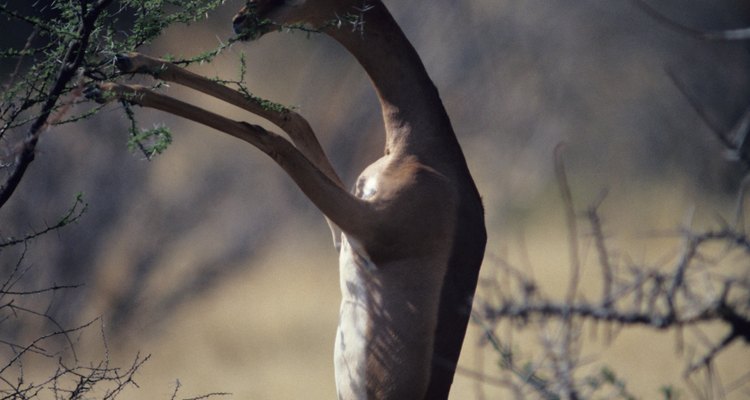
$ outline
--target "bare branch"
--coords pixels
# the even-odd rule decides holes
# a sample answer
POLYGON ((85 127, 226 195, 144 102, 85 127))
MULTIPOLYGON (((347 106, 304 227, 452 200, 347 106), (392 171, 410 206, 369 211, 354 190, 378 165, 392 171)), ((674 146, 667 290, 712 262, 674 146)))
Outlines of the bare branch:
POLYGON ((592 235, 597 253, 598 259, 602 272, 602 306, 606 308, 611 306, 612 300, 612 288, 614 281, 614 274, 610 259, 611 257, 606 246, 605 238, 602 227, 602 223, 598 211, 601 200, 589 208, 586 213, 592 230, 592 235))
POLYGON ((564 144, 558 144, 555 149, 555 171, 560 192, 563 202, 566 219, 566 225, 568 230, 569 255, 571 272, 567 297, 567 302, 573 302, 576 295, 580 271, 580 264, 577 222, 576 215, 573 203, 572 194, 568 182, 562 155, 564 148, 564 144))
POLYGON ((744 28, 724 30, 703 30, 690 27, 682 24, 666 16, 644 0, 630 0, 637 6, 654 19, 667 27, 681 33, 687 34, 694 37, 705 40, 718 41, 741 41, 750 39, 750 28, 744 28))
MULTIPOLYGON (((603 285, 602 300, 588 302, 581 296, 570 297, 569 292, 560 299, 545 298, 543 290, 520 270, 500 260, 495 267, 502 273, 494 278, 504 282, 502 287, 489 285, 483 286, 492 300, 475 306, 477 319, 502 359, 513 359, 493 331, 504 321, 518 327, 533 325, 539 332, 539 342, 544 350, 544 359, 528 363, 542 376, 550 375, 555 377, 545 389, 562 398, 591 398, 590 391, 601 390, 605 382, 621 398, 631 398, 622 381, 609 374, 598 376, 587 375, 583 380, 574 377, 579 365, 582 325, 587 322, 594 326, 603 323, 621 330, 636 326, 648 327, 655 330, 675 332, 681 344, 681 330, 688 328, 700 334, 698 327, 707 324, 719 324, 729 328, 729 333, 718 339, 703 335, 704 352, 685 368, 686 384, 700 372, 705 372, 705 384, 696 385, 715 394, 726 392, 712 366, 731 344, 737 341, 750 342, 750 284, 746 276, 715 271, 719 263, 737 263, 736 259, 725 256, 731 252, 745 260, 750 260, 750 243, 745 235, 726 226, 719 230, 700 232, 682 229, 678 237, 682 240, 670 269, 652 269, 635 265, 619 271, 612 267, 612 256, 606 246, 597 202, 587 213, 602 273, 603 285), (503 291, 502 296, 491 293, 493 286, 503 291), (720 256, 706 256, 720 250, 720 256), (525 289, 534 284, 533 292, 525 289)), ((537 386, 535 394, 546 398, 537 386)), ((663 260, 664 265, 669 265, 669 260, 663 260)))
POLYGON ((0 242, 0 248, 9 247, 28 242, 32 240, 76 222, 80 219, 87 210, 88 204, 83 200, 83 196, 79 193, 73 205, 60 219, 58 222, 39 231, 34 232, 18 239, 9 238, 4 242, 0 242))

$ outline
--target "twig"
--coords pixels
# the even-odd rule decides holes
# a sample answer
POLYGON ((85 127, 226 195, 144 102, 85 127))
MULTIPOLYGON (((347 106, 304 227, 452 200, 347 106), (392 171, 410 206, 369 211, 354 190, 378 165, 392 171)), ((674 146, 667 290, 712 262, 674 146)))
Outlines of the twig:
POLYGON ((606 308, 612 306, 612 287, 614 280, 612 267, 610 263, 610 256, 606 246, 605 239, 602 228, 602 224, 598 212, 599 203, 588 208, 587 214, 592 230, 592 234, 599 261, 600 266, 602 270, 602 305, 606 308))
POLYGON ((750 28, 744 28, 724 30, 704 30, 690 27, 675 21, 660 12, 644 0, 630 0, 637 6, 647 14, 663 25, 678 32, 686 34, 703 40, 720 41, 740 41, 750 39, 750 28))
POLYGON ((79 194, 76 198, 74 203, 60 219, 58 222, 39 231, 27 235, 22 238, 16 239, 11 238, 4 242, 0 242, 0 248, 9 247, 28 242, 32 240, 76 222, 81 218, 88 208, 88 204, 83 199, 83 195, 79 194))
POLYGON ((578 281, 579 283, 580 266, 577 223, 576 218, 571 191, 568 182, 562 155, 565 145, 562 143, 557 145, 554 152, 555 166, 555 172, 564 207, 566 219, 566 225, 568 229, 569 255, 571 274, 570 275, 569 286, 566 298, 569 303, 573 302, 576 296, 578 281))
MULTIPOLYGON (((731 138, 731 134, 724 133, 722 129, 710 120, 708 113, 695 97, 690 94, 686 87, 676 76, 670 69, 667 69, 667 75, 676 87, 683 95, 695 112, 706 125, 725 148, 733 153, 733 156, 740 160, 745 167, 750 167, 750 154, 736 145, 731 138)), ((738 122, 734 126, 735 129, 742 129, 743 124, 741 123, 746 117, 750 116, 750 106, 738 122)))

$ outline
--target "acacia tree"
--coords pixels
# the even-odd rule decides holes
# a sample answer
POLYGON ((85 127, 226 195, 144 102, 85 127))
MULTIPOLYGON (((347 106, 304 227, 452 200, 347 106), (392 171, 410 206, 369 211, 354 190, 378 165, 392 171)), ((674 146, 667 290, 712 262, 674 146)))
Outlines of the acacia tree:
MULTIPOLYGON (((219 0, 172 1, 168 0, 56 0, 45 2, 0 3, 0 17, 10 33, 17 34, 0 51, 0 64, 3 75, 0 105, 0 141, 3 145, 3 158, 0 164, 0 209, 4 206, 23 182, 29 168, 35 158, 39 141, 47 131, 59 126, 78 122, 96 114, 102 108, 94 107, 76 115, 75 106, 86 101, 82 93, 87 81, 116 79, 120 74, 112 62, 116 54, 134 50, 151 42, 172 24, 189 24, 203 18, 223 1, 219 0)), ((135 374, 149 356, 136 355, 129 366, 121 368, 111 364, 108 350, 98 362, 84 363, 77 355, 76 337, 99 326, 99 318, 70 326, 59 321, 44 302, 55 301, 54 293, 77 290, 79 285, 52 285, 45 287, 26 287, 32 267, 25 264, 25 257, 35 239, 79 221, 86 210, 86 204, 80 194, 70 209, 55 223, 33 232, 0 232, 0 252, 15 255, 16 262, 2 267, 0 290, 0 327, 1 337, 0 393, 4 399, 23 399, 40 397, 62 399, 97 398, 112 399, 134 383, 135 374), (25 372, 31 368, 38 372, 38 364, 48 365, 49 374, 31 376, 25 372), (23 325, 41 326, 41 331, 28 338, 23 325)), ((166 129, 139 130, 127 105, 123 109, 132 121, 131 144, 149 158, 161 152, 171 140, 166 129)), ((183 64, 209 60, 224 48, 219 48, 191 59, 174 60, 183 64)), ((178 398, 178 384, 171 398, 178 398)), ((106 351, 106 339, 102 335, 102 342, 106 351)), ((206 398, 219 394, 209 394, 200 398, 206 398)))
MULTIPOLYGON (((53 1, 42 7, 43 15, 38 12, 39 3, 35 3, 32 14, 26 14, 8 5, 0 5, 0 13, 13 25, 26 25, 31 32, 21 47, 9 47, 0 52, 0 59, 15 65, 4 84, 2 100, 0 138, 17 144, 11 153, 12 162, 3 165, 6 176, 0 188, 0 208, 6 203, 20 183, 29 166, 33 162, 39 137, 50 127, 75 122, 94 114, 98 107, 81 115, 68 115, 72 106, 84 100, 82 93, 87 80, 115 80, 121 73, 112 65, 115 55, 134 50, 151 42, 172 24, 195 22, 219 5, 221 0, 190 1, 106 0, 53 1)), ((134 141, 149 156, 162 150, 168 138, 163 130, 144 134, 133 129, 134 141), (143 141, 155 135, 158 142, 151 146, 144 146, 143 141)), ((183 65, 209 60, 223 48, 193 58, 174 61, 183 65)))

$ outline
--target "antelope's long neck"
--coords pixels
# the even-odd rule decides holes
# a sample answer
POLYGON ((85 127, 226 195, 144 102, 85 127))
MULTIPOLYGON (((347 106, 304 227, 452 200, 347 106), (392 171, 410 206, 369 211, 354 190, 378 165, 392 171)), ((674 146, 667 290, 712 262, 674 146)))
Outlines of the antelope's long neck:
POLYGON ((386 153, 417 155, 427 160, 438 155, 446 158, 446 149, 458 147, 450 122, 439 95, 415 49, 408 40, 387 9, 381 1, 373 2, 373 8, 364 13, 364 28, 362 32, 354 31, 345 27, 327 32, 348 49, 365 69, 374 85, 382 107, 386 131, 386 153))

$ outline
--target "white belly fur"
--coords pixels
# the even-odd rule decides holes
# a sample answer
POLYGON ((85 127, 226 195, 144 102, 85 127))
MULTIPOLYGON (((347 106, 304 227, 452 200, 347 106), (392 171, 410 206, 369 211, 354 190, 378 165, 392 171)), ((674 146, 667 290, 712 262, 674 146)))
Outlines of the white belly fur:
POLYGON ((442 280, 443 270, 414 274, 413 268, 429 268, 434 266, 425 265, 427 260, 412 260, 385 266, 375 266, 358 254, 354 245, 343 235, 340 256, 340 266, 342 299, 339 325, 336 337, 334 355, 335 375, 339 399, 364 399, 368 398, 395 399, 416 398, 422 396, 429 380, 433 341, 440 287, 436 279, 442 280), (410 283, 410 277, 419 277, 418 281, 410 283))

